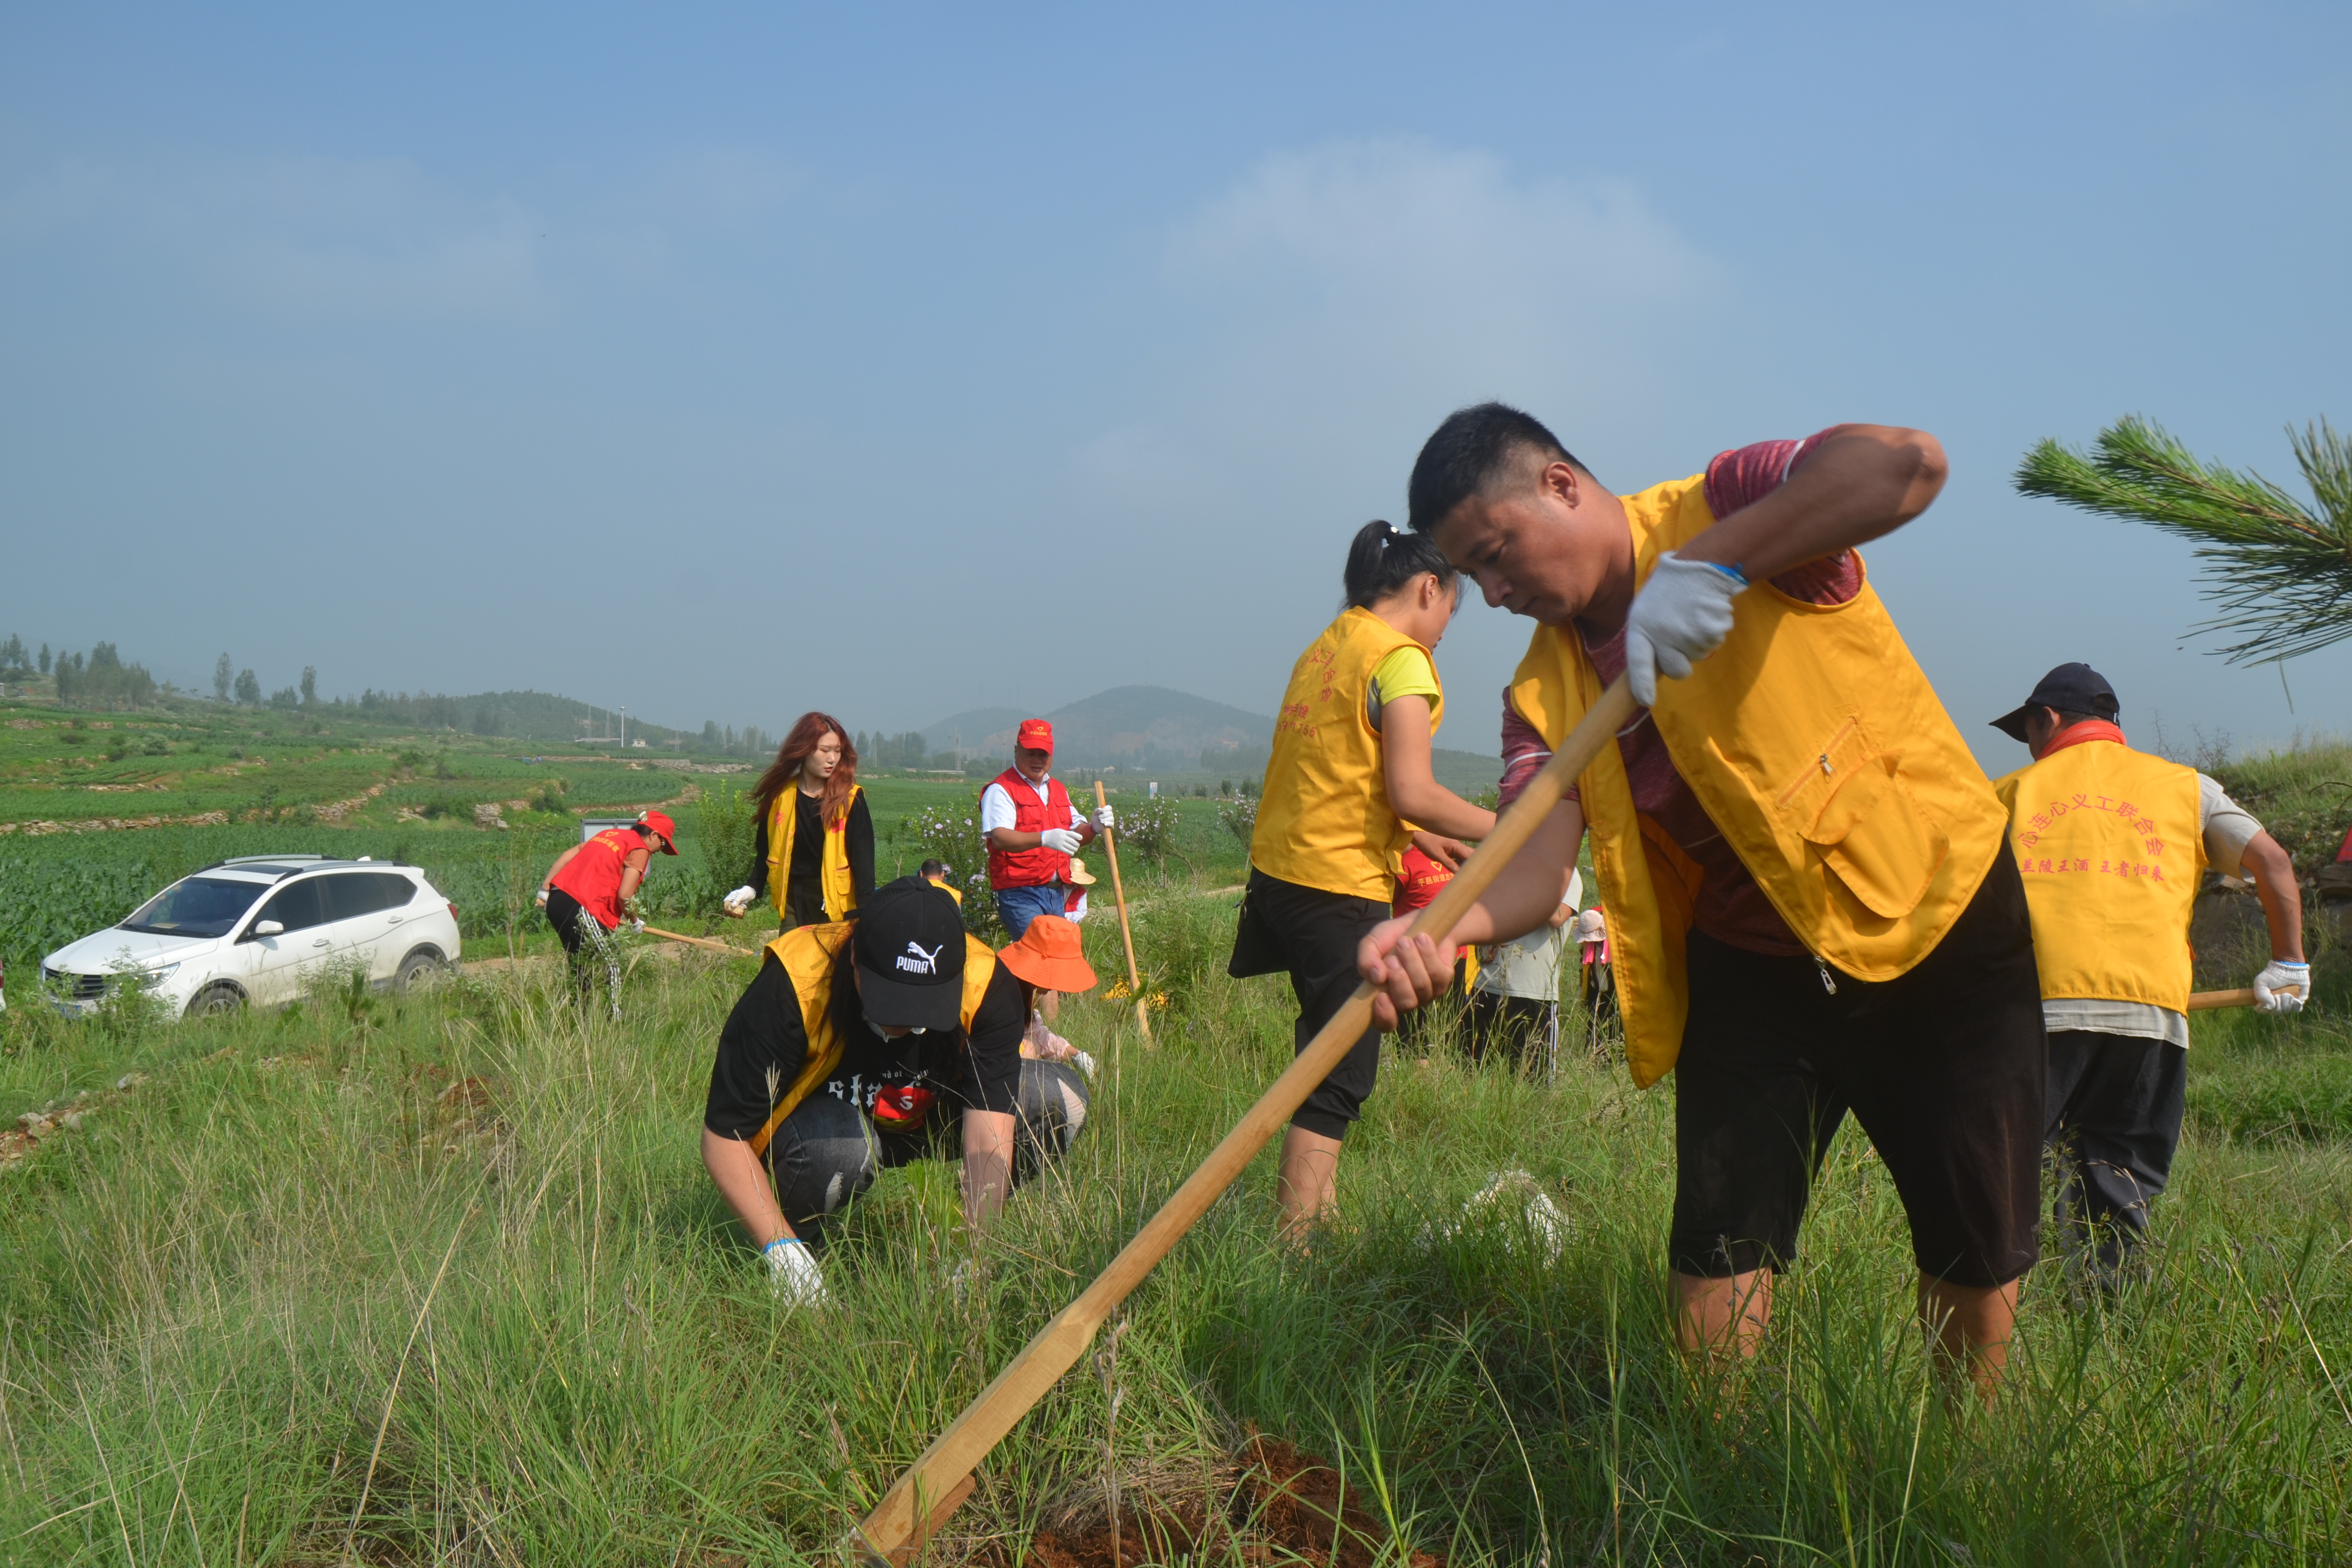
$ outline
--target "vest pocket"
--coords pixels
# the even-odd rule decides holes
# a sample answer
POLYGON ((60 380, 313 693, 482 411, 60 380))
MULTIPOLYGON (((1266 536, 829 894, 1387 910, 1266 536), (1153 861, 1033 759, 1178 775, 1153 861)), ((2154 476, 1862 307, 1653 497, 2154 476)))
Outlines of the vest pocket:
POLYGON ((1839 770, 1843 775, 1803 836, 1817 849, 1833 875, 1868 910, 1888 919, 1901 918, 1916 908, 1949 849, 1948 835, 1920 807, 1905 783, 1893 772, 1896 756, 1883 754, 1839 770))

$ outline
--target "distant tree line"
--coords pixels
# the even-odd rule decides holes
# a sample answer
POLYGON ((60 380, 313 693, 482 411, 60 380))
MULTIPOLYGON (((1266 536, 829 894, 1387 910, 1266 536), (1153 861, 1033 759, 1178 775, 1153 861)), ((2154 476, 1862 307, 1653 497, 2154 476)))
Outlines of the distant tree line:
POLYGON ((722 727, 714 721, 706 721, 695 749, 707 753, 758 759, 766 758, 776 750, 780 742, 758 726, 750 726, 740 731, 730 726, 722 727))

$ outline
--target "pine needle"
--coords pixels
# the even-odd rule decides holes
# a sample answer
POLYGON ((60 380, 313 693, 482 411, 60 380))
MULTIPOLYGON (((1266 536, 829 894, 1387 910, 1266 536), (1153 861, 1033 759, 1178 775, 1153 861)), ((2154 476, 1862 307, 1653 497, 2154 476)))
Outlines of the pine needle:
POLYGON ((2231 663, 2282 661, 2352 637, 2352 443, 2322 420, 2287 435, 2318 512, 2265 478, 2200 460, 2160 426, 2134 415, 2103 432, 2086 455, 2046 438, 2028 452, 2014 478, 2020 492, 2053 499, 2095 513, 2150 524, 2197 542, 2205 596, 2222 612, 2190 630, 2217 632, 2241 638, 2221 650, 2231 663))

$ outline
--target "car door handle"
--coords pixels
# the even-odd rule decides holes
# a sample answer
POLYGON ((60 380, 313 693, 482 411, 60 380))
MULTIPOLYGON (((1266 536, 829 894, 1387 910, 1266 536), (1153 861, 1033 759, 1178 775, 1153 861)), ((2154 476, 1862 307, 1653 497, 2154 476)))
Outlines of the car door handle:
POLYGON ((402 922, 404 917, 395 914, 388 917, 389 923, 395 925, 402 922))
POLYGON ((321 937, 314 940, 311 945, 315 947, 324 947, 330 945, 329 939, 321 937))

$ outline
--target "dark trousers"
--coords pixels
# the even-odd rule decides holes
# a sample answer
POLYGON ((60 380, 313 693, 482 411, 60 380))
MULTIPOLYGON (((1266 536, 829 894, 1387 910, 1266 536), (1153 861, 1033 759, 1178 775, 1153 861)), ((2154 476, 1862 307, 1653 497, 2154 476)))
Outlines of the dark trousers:
POLYGON ((1468 997, 1466 1050, 1473 1062, 1483 1062, 1489 1051, 1500 1053, 1522 1069, 1543 1072, 1547 1079, 1558 1070, 1559 1008, 1558 1003, 1475 990, 1468 997))
POLYGON ((551 889, 544 912, 563 947, 572 982, 583 1005, 593 1005, 600 978, 609 984, 614 1016, 618 1016, 619 963, 617 953, 612 948, 604 927, 565 889, 551 889))
MULTIPOLYGON (((1294 1029, 1294 1050, 1302 1052, 1327 1022, 1337 1015, 1360 982, 1355 952, 1362 938, 1391 915, 1387 903, 1292 884, 1253 868, 1246 889, 1228 973, 1235 979, 1286 971, 1300 1010, 1294 1029)), ((1375 1085, 1381 1037, 1377 1029, 1368 1029, 1294 1115, 1291 1125, 1335 1140, 1342 1139, 1375 1085)))
MULTIPOLYGON (((821 1246, 824 1223, 871 1185, 880 1171, 929 1157, 949 1158, 960 1153, 960 1134, 951 1121, 939 1131, 888 1135, 877 1131, 860 1108, 821 1085, 779 1126, 767 1152, 781 1209, 799 1237, 821 1246)), ((1016 1094, 1013 1155, 1015 1184, 1034 1179, 1069 1150, 1085 1124, 1090 1098, 1084 1079, 1069 1066, 1024 1058, 1016 1094)))
POLYGON ((2049 1035, 2046 1141, 2058 1173, 2055 1215, 2066 1253, 2103 1280, 2110 1280, 2147 1234, 2149 1207, 2167 1184, 2183 1120, 2187 1052, 2162 1040, 2083 1031, 2057 1031, 2049 1035))

